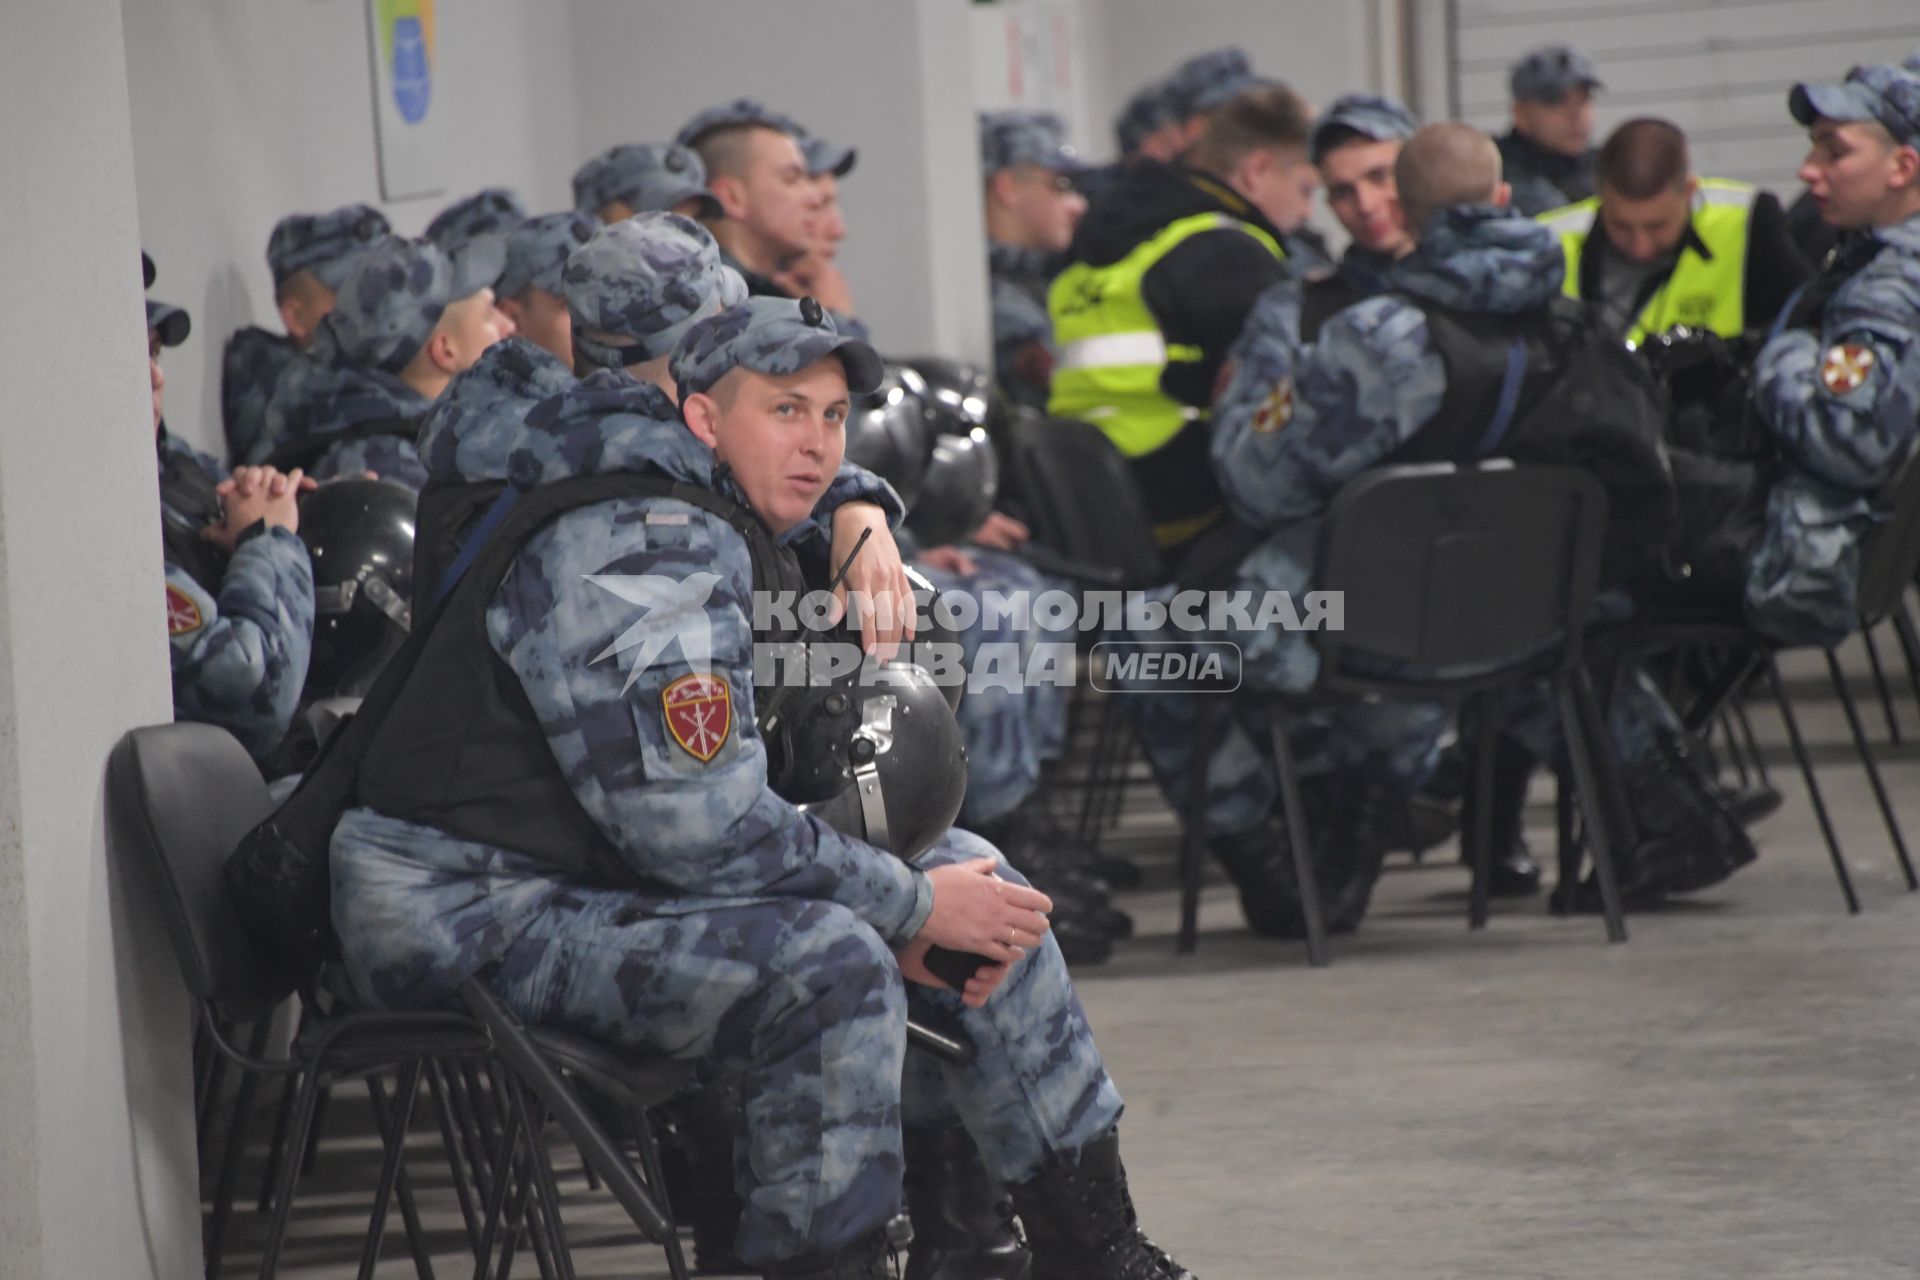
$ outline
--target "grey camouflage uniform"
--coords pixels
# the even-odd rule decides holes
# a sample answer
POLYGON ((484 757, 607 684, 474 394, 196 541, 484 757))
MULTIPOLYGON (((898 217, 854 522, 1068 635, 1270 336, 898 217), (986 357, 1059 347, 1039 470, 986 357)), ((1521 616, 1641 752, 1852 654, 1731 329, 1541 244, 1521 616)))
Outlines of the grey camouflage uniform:
MULTIPOLYGON (((944 1074, 945 1096, 925 1105, 964 1117, 995 1175, 1010 1181, 1030 1176, 1050 1152, 1075 1150, 1111 1129, 1120 1111, 1052 940, 1028 955, 986 1009, 965 1011, 951 994, 906 987, 891 951, 917 932, 932 906, 925 873, 802 814, 769 791, 751 684, 748 551, 732 526, 682 502, 653 498, 615 500, 565 514, 529 540, 485 616, 489 639, 525 691, 576 799, 639 873, 674 890, 658 895, 607 890, 554 877, 522 856, 355 809, 333 837, 334 914, 350 976, 364 995, 399 1007, 442 1003, 464 977, 480 973, 522 1017, 647 1051, 711 1060, 744 1070, 747 1157, 739 1166, 746 1201, 739 1255, 752 1264, 850 1244, 899 1210, 902 1088, 907 1010, 931 1005, 958 1021, 980 1051, 974 1066, 944 1074), (640 669, 595 657, 632 625, 686 636, 683 615, 649 619, 590 578, 610 572, 712 584, 700 611, 711 634, 709 670, 725 679, 732 711, 717 752, 705 763, 670 737, 661 708, 667 684, 690 671, 694 658, 672 639, 640 669)), ((460 450, 461 461, 548 483, 574 473, 655 467, 691 483, 716 484, 711 456, 679 422, 650 417, 649 389, 605 371, 533 407, 517 436, 460 450)), ((683 343, 688 383, 709 385, 742 344, 762 363, 785 363, 727 313, 698 325, 683 343)), ((994 851, 957 830, 920 861, 921 868, 994 851)))
MULTIPOLYGON (((256 759, 263 759, 286 734, 298 704, 311 653, 314 607, 312 570, 306 547, 290 529, 264 526, 242 539, 220 573, 217 589, 209 589, 169 556, 165 565, 168 632, 175 718, 212 724, 229 730, 256 759)), ((223 478, 217 461, 162 431, 157 442, 163 521, 178 522, 192 536, 217 513, 173 505, 165 479, 170 468, 191 468, 203 472, 209 485, 223 478)))
POLYGON ((503 265, 494 287, 498 299, 521 298, 530 289, 538 289, 557 297, 562 295, 562 277, 568 257, 592 235, 599 224, 589 215, 574 210, 528 218, 506 236, 503 265))
MULTIPOLYGON (((1844 246, 1827 270, 1845 278, 1810 326, 1780 332, 1759 352, 1752 375, 1753 401, 1788 463, 1769 493, 1765 532, 1751 565, 1745 593, 1750 619, 1781 643, 1834 645, 1858 627, 1859 540, 1876 522, 1874 494, 1892 478, 1920 430, 1920 214, 1894 225, 1865 232, 1844 246)), ((1876 118, 1912 145, 1920 145, 1920 75, 1889 67, 1857 68, 1846 85, 1804 87, 1794 92, 1793 113, 1806 124, 1817 114, 1834 119, 1876 118)))
MULTIPOLYGON (((1065 254, 989 240, 988 258, 996 377, 1005 393, 1017 402, 1045 411, 1054 352, 1046 295, 1053 278, 1065 263, 1065 254)), ((1031 165, 1058 174, 1077 175, 1087 168, 1066 140, 1065 123, 1053 112, 1022 109, 979 113, 979 126, 983 177, 990 180, 998 171, 1031 165)))
MULTIPOLYGON (((267 434, 256 445, 250 461, 261 461, 289 442, 338 433, 377 419, 419 417, 430 403, 398 376, 432 333, 450 298, 453 268, 446 256, 428 242, 391 237, 365 254, 341 289, 334 310, 318 328, 311 349, 282 374, 267 412, 267 434)), ((321 454, 308 473, 322 479, 369 470, 417 491, 426 480, 413 437, 377 435, 355 440, 344 438, 321 454)))
MULTIPOLYGON (((350 205, 318 215, 295 214, 279 220, 270 236, 266 257, 276 289, 295 272, 308 270, 327 288, 336 292, 362 251, 391 232, 386 218, 368 205, 350 205)), ((300 352, 290 337, 255 326, 245 326, 230 336, 222 356, 221 409, 228 456, 236 461, 246 458, 265 428, 265 414, 278 378, 300 352)))
POLYGON ((507 236, 529 216, 526 206, 514 192, 504 188, 487 188, 446 207, 428 224, 423 237, 445 253, 453 265, 454 276, 450 289, 450 299, 464 298, 483 288, 494 288, 505 265, 507 236))
POLYGON ((626 203, 635 213, 667 212, 686 200, 700 200, 704 217, 719 217, 722 209, 708 188, 704 164, 696 151, 679 144, 619 144, 585 162, 572 178, 576 210, 592 215, 611 203, 626 203))

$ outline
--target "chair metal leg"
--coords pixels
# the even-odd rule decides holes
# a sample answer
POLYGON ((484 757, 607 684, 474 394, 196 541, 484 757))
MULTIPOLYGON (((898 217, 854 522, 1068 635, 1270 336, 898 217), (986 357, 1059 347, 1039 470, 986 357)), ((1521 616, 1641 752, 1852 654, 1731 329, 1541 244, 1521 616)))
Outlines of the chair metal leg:
MULTIPOLYGON (((1876 642, 1873 637, 1871 628, 1863 627, 1860 633, 1869 661, 1872 676, 1887 726, 1890 742, 1895 745, 1902 745, 1902 738, 1889 685, 1886 678, 1876 642)), ((1834 663, 1836 681, 1840 680, 1837 662, 1834 663)))
POLYGON ((1879 808, 1892 845, 1910 891, 1920 890, 1920 882, 1906 846, 1900 825, 1874 758, 1874 753, 1865 736, 1858 712, 1853 700, 1844 686, 1844 677, 1835 652, 1830 648, 1825 655, 1834 684, 1842 705, 1856 749, 1879 808))
POLYGON ((418 1059, 406 1063, 399 1071, 390 1125, 383 1117, 387 1110, 377 1078, 369 1075, 367 1083, 377 1123, 384 1140, 385 1154, 361 1257, 359 1280, 371 1280, 378 1261, 395 1185, 402 1168, 406 1138, 420 1083, 421 1063, 418 1059))
POLYGON ((1322 902, 1312 855, 1311 834, 1305 811, 1303 794, 1282 711, 1276 706, 1270 710, 1271 733, 1296 879, 1299 887, 1310 967, 1325 967, 1330 961, 1322 902))
POLYGON ((1199 696, 1189 766, 1187 809, 1180 854, 1180 921, 1176 941, 1176 954, 1191 954, 1197 947, 1197 923, 1206 845, 1208 767, 1222 729, 1221 720, 1224 711, 1211 696, 1199 696))
POLYGON ((1733 764, 1740 788, 1743 792, 1752 786, 1752 777, 1745 752, 1734 727, 1731 710, 1723 710, 1716 722, 1726 746, 1726 756, 1733 764))
POLYGON ((1570 769, 1563 768, 1555 770, 1555 809, 1558 876, 1556 884, 1571 886, 1577 883, 1580 869, 1580 849, 1575 828, 1575 803, 1574 786, 1569 777, 1570 769))
POLYGON ((443 1064, 432 1060, 426 1067, 426 1080, 448 1162, 450 1175, 470 1249, 477 1252, 479 1241, 479 1222, 473 1197, 470 1166, 463 1135, 458 1132, 453 1113, 455 1102, 451 1094, 443 1064))
POLYGON ((217 1113, 220 1109, 220 1095, 225 1083, 225 1074, 229 1064, 225 1057, 216 1054, 209 1070, 202 1097, 200 1101, 196 1139, 196 1150, 205 1151, 210 1143, 217 1113))
POLYGON ((1471 874, 1469 923, 1471 931, 1485 929, 1489 913, 1495 756, 1500 727, 1492 712, 1491 700, 1483 698, 1470 721, 1477 726, 1472 784, 1474 805, 1471 830, 1465 833, 1469 843, 1471 874))
POLYGON ((1889 615, 1908 668, 1908 674, 1916 704, 1920 706, 1920 633, 1916 629, 1903 596, 1895 605, 1889 615))
MULTIPOLYGON (((639 1118, 637 1144, 643 1177, 656 1192, 670 1222, 674 1217, 669 1199, 657 1143, 645 1116, 639 1118)), ((667 1234, 661 1243, 666 1255, 671 1280, 689 1280, 689 1273, 678 1232, 674 1231, 667 1234)))
POLYGON ((274 1126, 268 1147, 256 1212, 266 1214, 272 1210, 272 1194, 280 1164, 285 1157, 287 1137, 300 1084, 299 1077, 289 1077, 284 1084, 274 1126))
POLYGON ((567 1257, 557 1191, 553 1177, 547 1140, 545 1111, 528 1099, 526 1090, 514 1090, 512 1101, 521 1112, 521 1123, 528 1135, 526 1146, 530 1176, 534 1194, 534 1211, 528 1218, 529 1235, 543 1280, 574 1280, 571 1264, 567 1257))
POLYGON ((293 1196, 302 1170, 298 1153, 304 1150, 311 1130, 321 1088, 320 1064, 315 1063, 304 1073, 295 1103, 287 1156, 281 1163, 273 1196, 273 1213, 263 1248, 258 1280, 273 1280, 284 1245, 293 1196))
POLYGON ((309 1131, 307 1145, 299 1150, 303 1174, 310 1174, 317 1159, 318 1148, 323 1132, 330 1101, 330 1088, 323 1086, 316 1100, 315 1110, 309 1131))
MULTIPOLYGON (((480 1249, 477 1254, 473 1280, 487 1280, 514 1181, 515 1151, 520 1132, 516 1118, 508 1114, 501 1127, 491 1163, 491 1185, 488 1192, 480 1249)), ((517 1234, 517 1218, 516 1224, 510 1228, 509 1235, 517 1234)))
MULTIPOLYGON (((210 1278, 217 1275, 236 1193, 239 1170, 243 1159, 248 1123, 260 1078, 256 1072, 242 1070, 212 1201, 212 1211, 206 1228, 205 1253, 205 1273, 210 1278)), ((262 1018, 256 1023, 248 1045, 248 1055, 257 1060, 263 1056, 271 1026, 271 1018, 262 1018)))
MULTIPOLYGON (((413 1193, 411 1180, 404 1163, 404 1144, 407 1133, 403 1129, 397 1138, 402 1146, 402 1160, 394 1183, 393 1198, 400 1210, 404 1231, 414 1263, 418 1280, 434 1280, 431 1253, 413 1193)), ((375 1120, 381 1133, 386 1134, 391 1127, 385 1092, 376 1075, 369 1075, 366 1080, 375 1120)), ((416 1099, 409 1107, 417 1106, 418 1083, 416 1079, 415 1089, 416 1099)), ((417 1064, 422 1072, 427 1063, 417 1064)))
POLYGON ((1808 754, 1776 663, 1770 653, 1762 658, 1770 689, 1787 731, 1790 745, 1799 767, 1849 913, 1859 914, 1860 904, 1817 784, 1811 759, 1808 754))
POLYGON ((1739 732, 1747 756, 1752 762, 1761 787, 1772 788, 1770 773, 1765 756, 1758 743, 1742 699, 1737 697, 1729 702, 1729 708, 1739 732))
POLYGON ((1089 757, 1085 790, 1082 796, 1077 839, 1082 843, 1090 843, 1097 838, 1096 821, 1104 798, 1102 794, 1102 777, 1117 714, 1118 699, 1110 694, 1103 697, 1093 745, 1089 757))
POLYGON ((1617 796, 1619 785, 1611 758, 1612 744, 1594 697, 1590 676, 1583 665, 1557 675, 1554 682, 1566 749, 1583 811, 1587 843, 1602 902, 1607 937, 1610 943, 1624 943, 1627 939, 1613 854, 1619 830, 1610 796, 1617 796))

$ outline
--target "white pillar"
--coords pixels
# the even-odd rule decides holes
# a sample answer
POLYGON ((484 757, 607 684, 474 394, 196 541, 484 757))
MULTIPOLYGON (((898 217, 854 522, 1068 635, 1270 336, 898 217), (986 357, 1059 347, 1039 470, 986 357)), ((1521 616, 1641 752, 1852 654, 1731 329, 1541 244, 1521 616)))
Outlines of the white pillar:
POLYGON ((200 1270, 189 1059, 189 1014, 171 956, 138 882, 108 859, 102 781, 108 750, 127 727, 170 718, 161 591, 158 513, 145 366, 131 140, 120 0, 61 0, 61 4, 11 5, 0 44, 1 274, 9 288, 0 317, 0 1277, 184 1277, 200 1270))

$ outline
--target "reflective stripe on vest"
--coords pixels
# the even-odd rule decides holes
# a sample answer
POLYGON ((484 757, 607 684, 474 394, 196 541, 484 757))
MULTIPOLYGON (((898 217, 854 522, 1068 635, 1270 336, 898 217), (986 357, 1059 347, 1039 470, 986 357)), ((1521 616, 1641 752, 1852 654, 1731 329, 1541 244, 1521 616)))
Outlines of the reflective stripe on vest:
MULTIPOLYGON (((1692 230, 1713 256, 1704 258, 1690 246, 1683 248, 1669 278, 1652 294, 1627 338, 1628 345, 1637 345, 1650 335, 1664 333, 1680 326, 1707 330, 1725 337, 1738 337, 1746 328, 1744 293, 1751 208, 1758 190, 1750 184, 1705 178, 1700 182, 1691 217, 1692 230)), ((1598 197, 1539 215, 1538 220, 1559 235, 1567 264, 1563 293, 1578 299, 1582 256, 1597 217, 1598 197)))
POLYGON ((1224 213, 1205 213, 1171 222, 1117 262, 1101 266, 1074 262, 1051 285, 1048 302, 1057 350, 1048 409, 1050 415, 1085 420, 1101 428, 1127 458, 1139 457, 1163 446, 1203 411, 1168 398, 1161 390, 1160 377, 1170 363, 1199 361, 1203 354, 1197 346, 1167 343, 1143 298, 1142 285, 1147 272, 1182 242, 1201 232, 1232 228, 1252 236, 1278 258, 1285 258, 1281 246, 1269 233, 1224 213))

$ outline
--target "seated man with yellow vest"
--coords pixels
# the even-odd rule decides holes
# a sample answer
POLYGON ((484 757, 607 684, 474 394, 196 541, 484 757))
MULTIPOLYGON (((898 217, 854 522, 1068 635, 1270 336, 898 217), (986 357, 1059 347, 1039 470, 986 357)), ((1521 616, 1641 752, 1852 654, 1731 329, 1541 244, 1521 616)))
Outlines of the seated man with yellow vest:
POLYGON ((1643 117, 1625 122, 1610 135, 1598 153, 1597 196, 1539 216, 1561 239, 1567 266, 1565 294, 1592 302, 1605 322, 1632 346, 1681 326, 1730 338, 1767 327, 1811 271, 1790 236, 1785 215, 1777 198, 1748 184, 1700 178, 1692 172, 1686 135, 1668 121, 1643 117))
POLYGON ((1296 225, 1306 216, 1318 179, 1306 152, 1313 111, 1289 88, 1273 85, 1241 92, 1211 113, 1205 133, 1181 164, 1143 160, 1129 167, 1079 222, 1070 250, 1071 262, 1055 280, 1047 297, 1057 351, 1048 409, 1052 415, 1090 421, 1106 433, 1135 467, 1157 537, 1170 550, 1184 549, 1222 510, 1222 498, 1210 466, 1206 411, 1220 366, 1258 295, 1286 275, 1281 226, 1296 225))

